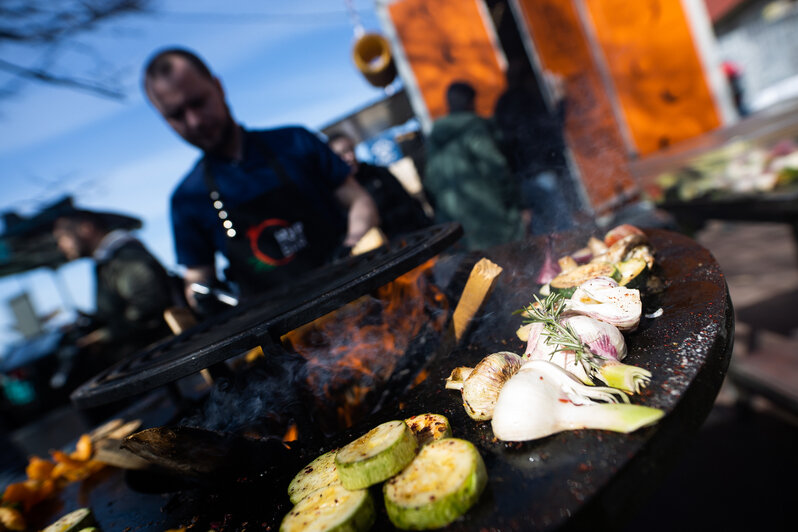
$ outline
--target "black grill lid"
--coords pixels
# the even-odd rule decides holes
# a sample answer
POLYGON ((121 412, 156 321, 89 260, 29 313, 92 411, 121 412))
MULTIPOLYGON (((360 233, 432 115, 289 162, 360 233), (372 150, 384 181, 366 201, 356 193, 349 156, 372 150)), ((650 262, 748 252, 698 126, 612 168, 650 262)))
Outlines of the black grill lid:
POLYGON ((282 335, 331 311, 389 282, 423 263, 455 243, 463 235, 460 224, 441 224, 412 233, 385 247, 337 262, 308 274, 301 281, 253 297, 241 304, 178 335, 159 342, 104 371, 75 390, 70 397, 78 408, 95 407, 149 391, 197 372, 260 345, 265 349, 282 335))

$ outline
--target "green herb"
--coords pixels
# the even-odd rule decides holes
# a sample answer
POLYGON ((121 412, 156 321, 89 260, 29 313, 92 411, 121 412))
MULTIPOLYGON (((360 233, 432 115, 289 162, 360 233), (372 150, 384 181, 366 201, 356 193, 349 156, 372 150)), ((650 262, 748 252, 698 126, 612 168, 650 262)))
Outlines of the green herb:
POLYGON ((566 300, 561 294, 553 293, 541 301, 537 295, 533 295, 535 302, 518 311, 523 314, 525 323, 544 323, 542 334, 546 337, 544 341, 549 345, 554 345, 555 349, 552 354, 561 351, 573 351, 577 362, 581 364, 589 376, 597 376, 601 367, 603 358, 592 352, 580 339, 570 324, 561 324, 560 317, 565 307, 566 300))

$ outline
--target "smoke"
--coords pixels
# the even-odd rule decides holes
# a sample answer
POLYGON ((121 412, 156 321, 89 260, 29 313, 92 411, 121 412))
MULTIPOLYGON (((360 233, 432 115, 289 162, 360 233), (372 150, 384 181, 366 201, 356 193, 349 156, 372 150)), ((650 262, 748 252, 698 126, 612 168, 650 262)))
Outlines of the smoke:
POLYGON ((232 377, 217 379, 202 405, 195 411, 183 419, 180 424, 231 433, 250 433, 260 436, 283 436, 292 423, 304 424, 307 419, 299 419, 308 416, 304 411, 303 367, 305 361, 297 355, 286 352, 271 352, 248 366, 245 371, 236 371, 232 377))

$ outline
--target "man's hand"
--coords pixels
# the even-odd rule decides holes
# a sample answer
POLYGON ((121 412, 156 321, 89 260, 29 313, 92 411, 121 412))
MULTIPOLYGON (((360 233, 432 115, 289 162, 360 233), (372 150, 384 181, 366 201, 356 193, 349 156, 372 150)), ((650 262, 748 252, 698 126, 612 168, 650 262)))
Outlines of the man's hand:
POLYGON ((197 283, 204 284, 209 286, 213 284, 216 279, 215 267, 212 265, 196 266, 186 268, 183 276, 185 287, 185 297, 190 307, 195 311, 200 310, 194 293, 190 287, 192 283, 197 283))
POLYGON ((348 209, 348 221, 347 234, 344 242, 345 246, 353 247, 368 230, 379 225, 379 216, 376 205, 366 190, 350 175, 335 191, 336 198, 342 205, 348 209))

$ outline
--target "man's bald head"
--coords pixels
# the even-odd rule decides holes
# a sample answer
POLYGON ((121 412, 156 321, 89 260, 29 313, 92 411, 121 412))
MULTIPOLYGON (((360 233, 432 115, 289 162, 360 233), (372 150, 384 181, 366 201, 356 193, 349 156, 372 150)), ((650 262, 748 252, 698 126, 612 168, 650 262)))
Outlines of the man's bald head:
POLYGON ((214 77, 210 70, 203 60, 196 54, 186 49, 180 48, 168 48, 155 53, 148 61, 145 67, 144 72, 143 82, 145 93, 149 94, 149 85, 152 80, 160 78, 168 78, 173 75, 174 69, 174 62, 176 58, 180 58, 190 64, 202 77, 212 81, 214 77))

